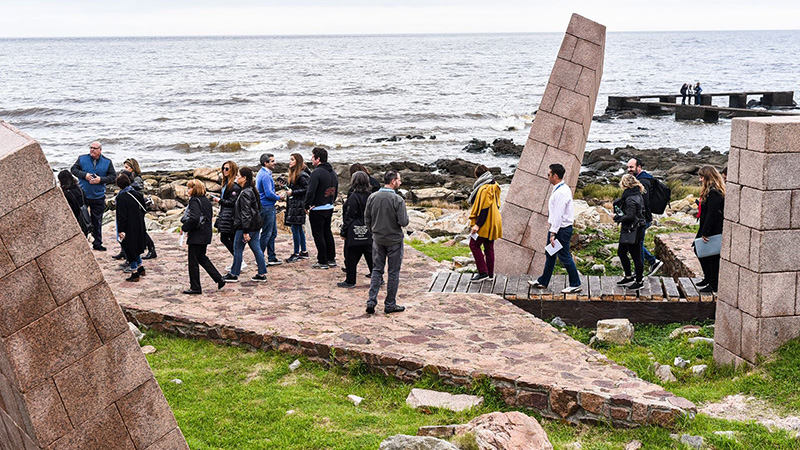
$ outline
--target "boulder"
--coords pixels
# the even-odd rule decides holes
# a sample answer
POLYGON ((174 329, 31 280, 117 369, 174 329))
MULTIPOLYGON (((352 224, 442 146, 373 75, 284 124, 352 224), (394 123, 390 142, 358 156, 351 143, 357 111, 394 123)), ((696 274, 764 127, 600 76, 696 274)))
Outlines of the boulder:
POLYGON ((693 337, 688 339, 688 342, 692 344, 701 343, 705 343, 712 344, 713 346, 714 341, 712 338, 702 337, 693 337))
POLYGON ((431 236, 436 237, 446 234, 452 235, 463 234, 467 232, 469 227, 469 210, 462 210, 444 215, 437 219, 429 222, 423 230, 431 236))
POLYGON ((514 144, 513 139, 499 138, 493 141, 491 146, 493 151, 496 155, 513 156, 517 157, 521 156, 522 151, 524 146, 520 144, 514 144))
POLYGON ((625 345, 630 343, 633 337, 634 332, 634 328, 628 319, 605 319, 597 322, 597 329, 596 336, 599 341, 614 343, 620 345, 625 345))
POLYGON ((423 389, 413 388, 409 394, 406 400, 407 405, 413 408, 426 407, 434 407, 451 410, 457 412, 463 411, 483 404, 483 397, 463 394, 454 395, 449 393, 423 389))
POLYGON ((704 364, 699 364, 701 365, 694 365, 690 367, 690 369, 693 375, 698 377, 702 377, 705 373, 706 371, 708 366, 704 364))
POLYGON ((379 447, 380 450, 460 450, 454 444, 440 439, 428 436, 412 436, 399 434, 388 438, 382 442, 379 447))
POLYGON ((411 241, 417 240, 423 243, 429 243, 433 241, 432 237, 426 233, 422 231, 415 231, 407 236, 406 240, 411 241))
POLYGON ((683 358, 679 356, 678 356, 674 358, 673 365, 676 367, 681 368, 685 368, 691 361, 683 358))
POLYGON ((426 212, 415 209, 408 209, 407 212, 409 219, 409 224, 406 228, 406 231, 411 232, 421 231, 427 227, 428 222, 434 220, 434 216, 426 212))
POLYGON ((456 269, 470 265, 475 264, 475 259, 471 256, 456 256, 452 258, 453 264, 453 269, 456 269))
POLYGON ((661 365, 657 363, 654 363, 654 367, 656 376, 663 382, 673 382, 677 381, 677 379, 672 372, 672 367, 668 365, 661 365))
POLYGON ((193 173, 193 177, 198 179, 202 181, 209 181, 214 183, 218 182, 221 178, 221 172, 220 168, 215 168, 204 167, 195 169, 193 173))
POLYGON ((140 342, 145 336, 138 328, 137 326, 130 322, 128 322, 128 325, 130 330, 138 342, 140 342))
POLYGON ((451 437, 456 434, 457 431, 466 425, 435 425, 433 426, 423 426, 419 428, 417 432, 417 436, 429 436, 439 438, 447 438, 451 437))
POLYGON ((481 153, 489 147, 486 141, 480 140, 476 138, 472 138, 468 143, 462 150, 470 153, 481 153))
POLYGON ((596 264, 592 265, 591 270, 594 273, 605 274, 606 269, 604 264, 596 264))
POLYGON ((544 430, 535 419, 520 412, 494 412, 480 416, 472 420, 464 427, 457 430, 458 434, 473 433, 475 441, 480 450, 552 450, 553 448, 544 430))
POLYGON ((691 334, 696 334, 701 331, 701 327, 696 325, 684 325, 672 331, 669 336, 670 339, 674 339, 682 335, 691 334))
POLYGON ((430 201, 452 201, 463 196, 461 193, 453 190, 441 187, 429 188, 415 189, 411 191, 411 200, 415 203, 430 201))

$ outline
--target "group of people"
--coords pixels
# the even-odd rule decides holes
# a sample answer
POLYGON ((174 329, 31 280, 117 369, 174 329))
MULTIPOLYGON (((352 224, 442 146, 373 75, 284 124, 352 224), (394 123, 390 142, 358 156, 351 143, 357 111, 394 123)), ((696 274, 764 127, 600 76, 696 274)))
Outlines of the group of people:
POLYGON ((688 104, 692 104, 692 100, 694 99, 694 105, 702 105, 701 98, 702 88, 699 81, 694 85, 691 83, 684 83, 680 89, 680 93, 682 97, 682 105, 687 105, 687 97, 688 99, 688 104))

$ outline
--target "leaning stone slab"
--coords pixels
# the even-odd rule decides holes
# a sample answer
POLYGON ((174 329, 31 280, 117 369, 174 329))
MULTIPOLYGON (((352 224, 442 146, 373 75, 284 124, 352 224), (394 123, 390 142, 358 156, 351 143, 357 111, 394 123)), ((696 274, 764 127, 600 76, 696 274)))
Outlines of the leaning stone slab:
POLYGON ((554 450, 546 433, 539 423, 533 418, 520 412, 494 412, 480 416, 472 420, 465 426, 458 430, 458 434, 474 433, 476 443, 481 450, 554 450))
POLYGON ((457 412, 463 411, 483 404, 483 397, 463 394, 456 395, 437 391, 414 388, 411 391, 406 400, 407 405, 413 408, 428 407, 433 407, 446 409, 457 412))

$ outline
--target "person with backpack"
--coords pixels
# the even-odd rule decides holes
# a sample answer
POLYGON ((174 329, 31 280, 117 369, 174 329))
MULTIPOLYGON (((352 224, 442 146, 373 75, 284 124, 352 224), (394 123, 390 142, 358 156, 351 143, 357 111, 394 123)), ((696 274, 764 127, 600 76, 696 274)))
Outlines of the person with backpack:
POLYGON ((631 174, 626 174, 621 179, 620 186, 623 190, 622 196, 613 203, 615 212, 614 221, 621 225, 617 254, 626 276, 616 283, 621 286, 626 285, 629 290, 637 290, 643 288, 643 262, 641 254, 643 248, 645 218, 644 213, 646 209, 644 198, 645 187, 631 174), (629 254, 633 262, 635 270, 635 276, 632 275, 629 254))
MULTIPOLYGON (((644 170, 642 161, 638 158, 631 158, 627 164, 627 172, 632 175, 641 183, 644 188, 643 198, 644 204, 644 215, 645 223, 644 228, 645 232, 652 225, 653 213, 659 214, 663 214, 670 198, 670 192, 669 188, 644 170)), ((644 246, 644 239, 642 239, 641 246, 641 255, 651 268, 647 276, 653 276, 663 266, 663 262, 650 253, 644 246)))

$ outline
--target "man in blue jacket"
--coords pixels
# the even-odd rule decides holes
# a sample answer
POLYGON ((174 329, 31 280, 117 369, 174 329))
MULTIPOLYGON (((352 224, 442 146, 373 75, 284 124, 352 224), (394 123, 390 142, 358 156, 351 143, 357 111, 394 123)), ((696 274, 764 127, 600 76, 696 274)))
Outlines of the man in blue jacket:
POLYGON ((277 257, 275 251, 275 239, 277 235, 276 212, 275 203, 280 197, 276 194, 273 173, 276 164, 273 154, 267 153, 261 155, 260 160, 261 168, 256 176, 256 187, 259 193, 261 205, 261 214, 263 225, 260 237, 260 246, 263 252, 267 255, 267 264, 271 266, 278 265, 282 263, 277 257))
MULTIPOLYGON (((644 214, 645 218, 645 231, 651 226, 653 218, 650 208, 650 193, 653 185, 654 179, 649 173, 643 170, 643 162, 638 158, 631 158, 627 164, 627 171, 636 177, 639 182, 644 186, 645 192, 643 193, 645 208, 644 214)), ((652 276, 662 267, 663 262, 650 253, 644 245, 644 241, 642 241, 642 254, 644 262, 648 263, 650 267, 650 271, 647 276, 652 276)))
POLYGON ((102 218, 105 208, 105 202, 106 184, 115 182, 116 173, 111 160, 102 155, 102 145, 96 141, 90 144, 90 154, 80 156, 71 168, 71 173, 78 178, 80 186, 85 196, 85 202, 90 212, 93 229, 93 249, 97 251, 106 251, 102 241, 102 218))

